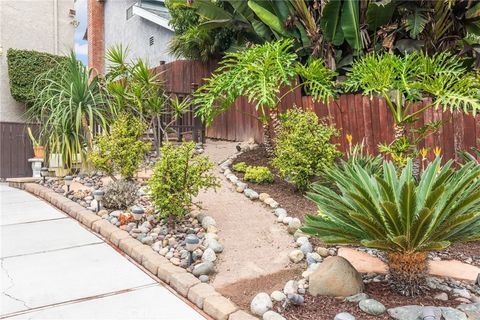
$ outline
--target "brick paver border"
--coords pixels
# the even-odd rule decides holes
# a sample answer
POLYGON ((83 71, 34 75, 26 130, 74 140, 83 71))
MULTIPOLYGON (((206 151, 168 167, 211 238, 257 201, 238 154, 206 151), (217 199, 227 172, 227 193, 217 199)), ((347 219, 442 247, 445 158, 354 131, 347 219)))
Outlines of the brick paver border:
POLYGON ((175 266, 168 260, 154 251, 148 246, 131 237, 127 232, 119 229, 79 204, 48 188, 29 181, 12 180, 8 182, 11 187, 22 189, 45 200, 106 239, 119 250, 123 252, 158 278, 159 282, 165 282, 181 296, 186 298, 215 320, 248 320, 256 318, 245 312, 239 310, 238 306, 215 290, 210 284, 202 283, 194 276, 182 268, 175 266))

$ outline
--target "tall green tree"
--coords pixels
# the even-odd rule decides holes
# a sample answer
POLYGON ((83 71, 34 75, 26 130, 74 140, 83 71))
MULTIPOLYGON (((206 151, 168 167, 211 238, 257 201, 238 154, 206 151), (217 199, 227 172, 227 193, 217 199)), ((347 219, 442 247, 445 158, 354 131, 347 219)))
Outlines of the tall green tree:
POLYGON ((254 103, 263 127, 265 145, 268 153, 272 156, 273 146, 270 119, 273 126, 273 131, 278 131, 280 124, 278 117, 278 105, 286 94, 302 85, 316 100, 327 101, 336 95, 333 78, 336 74, 326 67, 322 59, 312 59, 305 66, 297 62, 298 56, 293 51, 293 41, 288 39, 254 46, 234 53, 229 53, 221 60, 221 65, 198 91, 194 95, 194 104, 200 107, 198 112, 209 125, 217 115, 231 107, 238 97, 246 96, 250 102, 254 103), (283 86, 292 88, 281 96, 279 92, 283 86))

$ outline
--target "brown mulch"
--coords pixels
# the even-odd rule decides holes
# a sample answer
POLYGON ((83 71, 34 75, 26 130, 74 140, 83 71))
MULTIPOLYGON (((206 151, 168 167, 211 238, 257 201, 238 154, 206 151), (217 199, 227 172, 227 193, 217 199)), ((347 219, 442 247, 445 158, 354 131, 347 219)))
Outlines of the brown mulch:
POLYGON ((270 293, 276 290, 283 291, 283 286, 288 280, 300 278, 302 271, 301 269, 287 269, 269 275, 252 279, 242 280, 216 290, 223 295, 228 297, 242 309, 245 310, 250 310, 250 304, 255 295, 261 292, 266 292, 270 293))
MULTIPOLYGON (((314 297, 308 294, 305 297, 305 304, 302 306, 293 306, 281 313, 287 320, 330 320, 334 318, 337 313, 344 312, 349 312, 358 319, 365 320, 371 320, 390 319, 386 312, 380 316, 374 316, 368 315, 360 310, 357 303, 346 302, 339 298, 327 297, 322 296, 314 297)), ((459 301, 441 301, 430 298, 439 292, 430 292, 429 297, 425 296, 417 297, 406 297, 393 292, 389 288, 388 284, 384 283, 368 283, 365 291, 369 296, 385 305, 387 309, 406 305, 445 306, 457 307, 459 301)), ((277 311, 280 305, 276 304, 273 309, 277 311)))
MULTIPOLYGON (((238 156, 234 163, 244 162, 248 165, 259 166, 265 166, 269 168, 275 177, 274 183, 259 184, 248 182, 257 193, 267 193, 274 199, 280 203, 281 207, 287 210, 289 216, 296 217, 303 221, 303 218, 306 213, 315 213, 317 210, 317 206, 311 201, 305 198, 305 197, 301 192, 297 191, 293 185, 278 177, 277 173, 278 171, 270 165, 270 160, 268 157, 264 147, 262 145, 257 149, 245 152, 238 156)), ((243 179, 243 173, 234 172, 236 175, 243 179)))

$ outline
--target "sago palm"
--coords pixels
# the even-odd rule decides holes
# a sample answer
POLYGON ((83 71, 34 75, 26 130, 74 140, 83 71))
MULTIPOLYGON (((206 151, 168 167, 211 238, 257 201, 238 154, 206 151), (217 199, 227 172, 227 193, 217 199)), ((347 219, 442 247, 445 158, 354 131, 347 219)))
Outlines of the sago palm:
POLYGON ((442 168, 440 164, 442 159, 438 158, 425 169, 417 183, 412 174, 412 161, 408 162, 406 166, 399 175, 391 162, 384 163, 382 175, 369 175, 360 165, 352 165, 348 171, 335 168, 326 171, 329 178, 336 181, 339 193, 319 184, 314 185, 308 197, 318 205, 319 212, 317 216, 310 215, 306 217, 302 231, 320 238, 323 242, 332 244, 362 246, 383 250, 387 253, 391 285, 404 295, 414 295, 420 293, 428 269, 427 258, 428 251, 445 249, 453 243, 480 240, 480 166, 472 161, 456 171, 451 168, 452 161, 447 162, 442 168))

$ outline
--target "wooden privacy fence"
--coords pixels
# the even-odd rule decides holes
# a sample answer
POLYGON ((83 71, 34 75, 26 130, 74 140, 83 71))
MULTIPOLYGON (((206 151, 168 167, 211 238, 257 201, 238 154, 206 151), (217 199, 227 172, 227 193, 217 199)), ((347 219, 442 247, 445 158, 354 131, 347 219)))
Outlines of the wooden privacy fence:
POLYGON ((25 177, 32 176, 32 170, 31 165, 28 161, 29 158, 33 158, 33 147, 26 130, 29 125, 34 132, 39 129, 36 125, 22 123, 4 122, 0 122, 0 146, 1 150, 0 157, 0 178, 19 177, 25 177))
MULTIPOLYGON (((295 105, 301 108, 314 111, 321 118, 327 118, 331 115, 331 122, 341 131, 341 136, 335 140, 342 151, 347 150, 348 145, 345 139, 345 134, 352 134, 354 143, 364 142, 367 151, 374 154, 378 153, 377 145, 381 143, 390 143, 393 139, 393 120, 392 115, 384 100, 378 97, 369 98, 360 94, 350 94, 342 95, 327 105, 312 101, 311 97, 302 95, 301 89, 296 89, 285 97, 279 107, 282 112, 295 105)), ((421 115, 415 126, 419 127, 432 121, 443 121, 443 126, 436 133, 428 137, 420 147, 426 147, 430 148, 441 147, 444 158, 455 158, 455 150, 468 150, 472 147, 480 147, 480 115, 474 116, 458 111, 452 113, 448 111, 430 109, 421 115)), ((218 116, 206 130, 206 136, 210 138, 240 141, 252 138, 261 143, 263 139, 262 127, 257 118, 257 113, 253 104, 249 103, 245 97, 236 100, 233 106, 227 111, 218 116)), ((167 91, 191 93, 191 83, 202 85, 204 79, 219 65, 215 62, 206 63, 195 61, 176 61, 157 67, 158 71, 163 73, 167 91)), ((413 110, 424 104, 420 103, 413 108, 413 110)), ((429 157, 433 157, 431 151, 429 157)))

